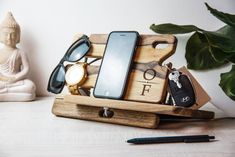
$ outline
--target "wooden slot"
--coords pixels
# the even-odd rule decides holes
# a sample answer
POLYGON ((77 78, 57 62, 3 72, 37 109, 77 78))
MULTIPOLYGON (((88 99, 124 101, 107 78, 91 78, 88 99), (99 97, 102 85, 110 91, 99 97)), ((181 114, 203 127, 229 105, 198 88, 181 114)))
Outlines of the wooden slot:
POLYGON ((100 107, 85 106, 72 103, 65 103, 63 99, 59 98, 56 98, 52 109, 52 113, 58 116, 73 118, 87 120, 97 121, 101 122, 118 124, 132 126, 147 128, 157 128, 157 127, 159 123, 159 118, 156 114, 134 111, 115 109, 109 109, 114 113, 112 117, 110 118, 105 118, 99 115, 99 113, 104 108, 100 107))
POLYGON ((168 115, 183 117, 195 118, 202 119, 211 119, 214 117, 214 113, 209 111, 197 110, 195 110, 187 108, 173 106, 158 104, 148 103, 129 101, 119 100, 103 99, 90 97, 86 96, 70 95, 65 95, 63 100, 67 103, 80 104, 78 105, 97 107, 107 107, 113 109, 117 109, 133 111, 145 112, 150 113, 168 115))

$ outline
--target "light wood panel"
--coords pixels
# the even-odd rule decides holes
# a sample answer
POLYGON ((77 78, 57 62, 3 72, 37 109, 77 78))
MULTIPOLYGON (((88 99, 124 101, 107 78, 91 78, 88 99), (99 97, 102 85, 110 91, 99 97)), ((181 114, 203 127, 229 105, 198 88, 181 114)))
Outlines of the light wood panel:
MULTIPOLYGON (((124 98, 126 100, 140 101, 147 102, 159 103, 164 101, 166 93, 167 79, 168 68, 160 65, 163 61, 174 53, 176 48, 177 43, 177 39, 172 35, 141 35, 136 52, 134 59, 134 65, 127 84, 126 92, 124 98), (167 44, 167 47, 163 48, 156 48, 154 47, 159 44, 167 44)), ((89 38, 92 44, 91 49, 87 55, 89 57, 102 58, 107 41, 108 35, 106 34, 91 34, 89 38)), ((88 69, 88 74, 87 81, 80 87, 89 88, 94 87, 99 69, 99 67, 95 67, 89 66, 88 69)), ((76 38, 80 37, 82 35, 78 35, 76 38)), ((113 75, 116 75, 115 70, 113 75)))
MULTIPOLYGON (((155 103, 163 101, 165 97, 166 92, 167 80, 166 78, 168 69, 165 67, 159 65, 157 61, 151 61, 153 62, 145 63, 136 63, 134 64, 132 72, 131 72, 127 86, 127 89, 124 98, 126 100, 140 101, 147 102, 151 102, 155 103), (152 79, 150 80, 146 80, 145 78, 152 79)), ((80 87, 84 88, 93 88, 95 85, 96 80, 98 75, 99 67, 101 66, 93 66, 91 65, 87 67, 88 75, 86 82, 80 87)))
POLYGON ((70 95, 65 95, 64 98, 65 102, 87 106, 100 107, 108 107, 108 108, 125 110, 134 111, 145 112, 157 114, 169 115, 183 117, 187 117, 205 119, 211 119, 214 117, 214 113, 212 112, 200 110, 196 110, 180 107, 166 105, 149 103, 138 102, 130 101, 116 100, 106 99, 94 98, 86 96, 70 95))
POLYGON ((113 114, 111 118, 102 117, 101 113, 104 109, 101 107, 86 106, 80 105, 73 103, 68 103, 64 102, 63 98, 56 98, 52 109, 52 113, 58 116, 73 118, 79 119, 90 120, 109 123, 119 124, 124 125, 141 127, 146 128, 156 128, 158 125, 160 119, 159 118, 156 114, 143 112, 133 111, 114 109, 110 109, 110 110, 113 114))
MULTIPOLYGON (((172 35, 140 35, 140 39, 134 60, 135 62, 144 63, 142 62, 157 61, 161 65, 162 62, 174 53, 177 45, 177 39, 172 35), (165 48, 154 48, 159 44, 165 44, 168 46, 165 48)), ((87 56, 91 57, 102 58, 104 52, 105 46, 107 42, 108 36, 107 34, 91 34, 89 38, 92 44, 92 47, 90 51, 87 56)), ((81 34, 74 36, 74 39, 80 38, 81 34)))

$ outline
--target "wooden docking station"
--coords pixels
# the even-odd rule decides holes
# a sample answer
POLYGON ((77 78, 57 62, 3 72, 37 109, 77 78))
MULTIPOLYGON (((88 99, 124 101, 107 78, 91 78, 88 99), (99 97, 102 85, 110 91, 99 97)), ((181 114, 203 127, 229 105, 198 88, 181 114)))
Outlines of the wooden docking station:
MULTIPOLYGON (((182 117, 180 118, 201 119, 211 119, 215 116, 213 112, 205 111, 197 109, 209 101, 209 97, 199 84, 195 90, 196 95, 198 95, 196 103, 193 107, 187 108, 172 106, 163 104, 166 97, 168 68, 166 66, 162 66, 162 62, 172 55, 175 52, 177 41, 175 37, 171 35, 141 35, 141 39, 139 42, 134 60, 134 65, 132 69, 128 83, 126 92, 123 100, 118 100, 94 98, 92 95, 87 96, 77 95, 73 95, 57 96, 53 104, 52 113, 58 116, 87 120, 133 126, 148 128, 157 128, 162 115, 172 116, 174 118, 182 117), (158 48, 157 44, 167 44, 165 48, 158 48), (203 99, 200 95, 204 95, 203 99)), ((108 35, 104 34, 92 34, 89 38, 92 44, 92 48, 86 57, 97 58, 102 58, 107 40, 108 35)), ((88 75, 86 82, 80 87, 88 90, 94 87, 99 69, 99 65, 90 65, 87 67, 88 75)))

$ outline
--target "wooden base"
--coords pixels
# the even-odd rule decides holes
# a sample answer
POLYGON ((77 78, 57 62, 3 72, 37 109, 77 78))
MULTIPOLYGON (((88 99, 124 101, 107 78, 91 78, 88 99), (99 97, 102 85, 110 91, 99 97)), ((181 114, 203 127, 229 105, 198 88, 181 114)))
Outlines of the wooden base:
POLYGON ((149 128, 157 128, 160 120, 159 116, 164 115, 186 118, 203 119, 211 119, 214 117, 214 113, 212 112, 200 110, 195 110, 187 108, 178 107, 159 104, 146 103, 126 101, 117 100, 103 99, 94 98, 87 96, 67 95, 64 97, 60 97, 56 98, 51 112, 57 116, 87 120, 118 124, 138 127, 149 128), (111 113, 109 117, 104 116, 104 109, 107 109, 111 113))
POLYGON ((101 107, 107 107, 113 109, 118 109, 123 110, 134 111, 150 113, 161 115, 168 115, 182 117, 194 118, 203 119, 211 119, 214 117, 214 113, 212 112, 201 110, 197 110, 188 108, 173 106, 161 104, 148 103, 131 101, 120 100, 106 99, 96 98, 87 96, 73 95, 65 95, 64 98, 65 102, 82 105, 84 106, 101 107))
POLYGON ((68 103, 64 102, 63 98, 56 98, 51 112, 57 116, 87 120, 97 121, 101 122, 118 124, 131 126, 147 128, 157 128, 160 119, 156 114, 143 112, 114 109, 109 110, 113 113, 112 117, 107 117, 102 116, 103 108, 101 107, 84 106, 75 104, 73 103, 68 103))

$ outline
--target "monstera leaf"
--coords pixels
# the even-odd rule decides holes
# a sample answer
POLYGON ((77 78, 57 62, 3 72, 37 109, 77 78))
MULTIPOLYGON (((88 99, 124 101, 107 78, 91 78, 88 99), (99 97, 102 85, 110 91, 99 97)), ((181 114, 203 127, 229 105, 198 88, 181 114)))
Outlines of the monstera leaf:
POLYGON ((230 71, 226 73, 222 73, 220 76, 221 78, 219 86, 220 84, 220 86, 226 94, 227 95, 233 100, 235 100, 235 65, 233 65, 231 70, 230 71))

